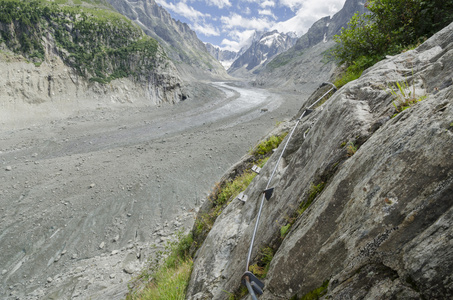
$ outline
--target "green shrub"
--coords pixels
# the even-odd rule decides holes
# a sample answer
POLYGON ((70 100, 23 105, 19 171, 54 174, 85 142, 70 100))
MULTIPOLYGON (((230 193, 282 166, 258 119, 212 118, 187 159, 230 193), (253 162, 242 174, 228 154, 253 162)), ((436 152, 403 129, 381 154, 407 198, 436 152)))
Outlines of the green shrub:
POLYGON ((278 147, 280 143, 281 143, 288 133, 283 133, 282 135, 276 136, 272 136, 270 137, 266 140, 257 145, 251 152, 251 154, 256 156, 260 155, 263 156, 268 154, 272 152, 272 150, 278 147))
POLYGON ((290 223, 286 224, 288 225, 283 226, 280 228, 280 232, 281 238, 284 238, 287 234, 292 224, 290 223))
POLYGON ((268 272, 270 267, 270 264, 274 256, 274 250, 270 247, 263 247, 259 252, 258 254, 257 263, 249 266, 249 271, 251 272, 258 277, 262 279, 266 278, 268 272))
POLYGON ((322 182, 317 185, 312 184, 309 191, 308 196, 306 200, 300 204, 298 211, 299 216, 300 215, 311 205, 314 200, 323 190, 325 186, 325 182, 322 182))
MULTIPOLYGON (((132 76, 136 78, 148 75, 158 62, 166 59, 165 54, 158 55, 159 47, 157 41, 143 34, 141 30, 128 19, 116 12, 106 9, 100 9, 96 7, 74 6, 65 6, 66 0, 61 0, 54 2, 38 1, 2 0, 0 4, 0 25, 5 30, 0 30, 0 39, 14 52, 23 56, 38 65, 45 60, 45 52, 41 37, 48 33, 53 34, 56 44, 58 53, 65 63, 76 70, 80 75, 89 79, 93 82, 106 83, 118 78, 132 76)), ((110 6, 104 1, 88 1, 102 7, 110 6)))
POLYGON ((348 23, 348 27, 342 30, 340 34, 333 37, 337 43, 332 52, 340 64, 345 62, 348 66, 354 65, 362 71, 387 55, 397 54, 414 44, 429 37, 453 21, 453 0, 434 0, 430 1, 418 0, 369 0, 366 5, 370 13, 361 15, 355 14, 348 23))
POLYGON ((352 71, 352 69, 350 69, 351 66, 347 68, 346 72, 343 73, 338 79, 334 81, 334 85, 339 89, 340 88, 349 82, 357 79, 360 77, 363 71, 363 70, 356 71, 352 71))
POLYGON ((232 181, 228 181, 218 194, 216 201, 215 200, 216 205, 222 205, 226 203, 230 198, 235 197, 242 191, 245 190, 252 180, 256 177, 256 173, 249 170, 237 177, 232 181))

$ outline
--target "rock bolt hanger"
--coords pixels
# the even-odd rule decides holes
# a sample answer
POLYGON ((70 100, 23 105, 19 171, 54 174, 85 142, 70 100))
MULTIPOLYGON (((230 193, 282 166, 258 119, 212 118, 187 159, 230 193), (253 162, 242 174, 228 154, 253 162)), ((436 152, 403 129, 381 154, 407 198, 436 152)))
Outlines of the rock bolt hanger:
POLYGON ((285 151, 290 140, 295 130, 302 118, 312 112, 312 108, 322 99, 329 93, 333 90, 338 90, 334 84, 327 82, 324 83, 322 83, 320 87, 327 85, 331 85, 333 87, 323 95, 311 105, 303 111, 303 112, 292 129, 287 139, 283 149, 280 155, 270 176, 265 189, 262 194, 262 198, 255 225, 254 230, 250 244, 247 259, 246 267, 246 271, 243 275, 241 279, 241 283, 246 286, 253 300, 257 300, 256 294, 261 295, 263 294, 264 283, 261 282, 254 274, 249 271, 250 260, 255 239, 260 218, 265 199, 269 200, 272 195, 274 188, 269 187, 271 182, 285 151))

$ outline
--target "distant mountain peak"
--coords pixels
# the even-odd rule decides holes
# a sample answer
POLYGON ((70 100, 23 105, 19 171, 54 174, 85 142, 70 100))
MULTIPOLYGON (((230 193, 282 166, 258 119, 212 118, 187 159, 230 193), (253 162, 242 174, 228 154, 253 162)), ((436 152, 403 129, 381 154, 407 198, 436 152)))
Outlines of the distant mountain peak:
POLYGON ((244 51, 240 55, 233 63, 228 70, 229 74, 240 77, 246 77, 256 73, 257 70, 264 66, 269 62, 277 55, 291 48, 297 42, 297 36, 294 32, 286 33, 282 33, 274 30, 269 32, 262 32, 256 31, 252 37, 250 46, 244 51))
POLYGON ((240 55, 239 52, 232 51, 228 50, 224 50, 220 49, 220 47, 213 45, 209 43, 206 43, 206 48, 209 53, 222 64, 223 67, 227 70, 231 65, 238 57, 240 55))

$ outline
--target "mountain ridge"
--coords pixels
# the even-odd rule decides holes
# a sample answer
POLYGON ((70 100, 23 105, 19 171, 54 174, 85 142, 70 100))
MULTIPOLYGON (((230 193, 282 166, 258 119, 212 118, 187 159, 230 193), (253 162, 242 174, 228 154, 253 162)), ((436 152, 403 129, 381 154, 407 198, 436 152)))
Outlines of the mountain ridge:
MULTIPOLYGON (((104 106, 113 105, 159 105, 163 103, 175 103, 186 99, 189 95, 184 90, 180 74, 156 40, 144 34, 142 30, 125 17, 110 8, 100 7, 91 4, 72 6, 39 1, 26 1, 12 0, 5 2, 1 2, 2 10, 0 14, 0 43, 3 50, 1 64, 9 75, 0 78, 0 90, 3 96, 4 108, 2 112, 7 120, 16 116, 19 121, 29 114, 24 113, 19 118, 14 111, 20 106, 32 116, 42 109, 49 111, 49 117, 60 114, 47 108, 54 101, 68 102, 68 106, 61 106, 62 113, 71 114, 70 99, 95 99, 91 102, 104 106), (33 107, 37 103, 40 107, 33 107)), ((86 101, 86 108, 92 107, 92 103, 86 101)))
POLYGON ((367 11, 362 1, 358 0, 346 0, 343 8, 331 17, 329 16, 322 18, 314 23, 304 35, 299 38, 293 47, 275 57, 257 76, 255 82, 256 86, 282 86, 291 89, 298 89, 308 82, 315 82, 319 83, 328 80, 336 68, 336 64, 328 55, 329 49, 334 47, 333 36, 340 33, 342 27, 346 27, 349 20, 355 13, 363 14, 367 11), (302 64, 305 68, 299 68, 302 64))
POLYGON ((251 45, 238 56, 231 65, 228 71, 229 74, 236 77, 242 77, 258 73, 260 69, 264 67, 275 57, 279 54, 286 51, 293 46, 297 39, 292 33, 280 33, 276 30, 268 32, 256 32, 251 41, 251 45))
POLYGON ((208 79, 212 77, 224 78, 226 73, 222 65, 209 54, 204 43, 199 40, 195 32, 185 23, 179 21, 172 18, 170 14, 153 0, 139 0, 132 2, 124 0, 107 0, 115 9, 139 25, 145 32, 145 33, 159 41, 180 72, 184 74, 184 78, 191 78, 195 80, 201 77, 208 79))

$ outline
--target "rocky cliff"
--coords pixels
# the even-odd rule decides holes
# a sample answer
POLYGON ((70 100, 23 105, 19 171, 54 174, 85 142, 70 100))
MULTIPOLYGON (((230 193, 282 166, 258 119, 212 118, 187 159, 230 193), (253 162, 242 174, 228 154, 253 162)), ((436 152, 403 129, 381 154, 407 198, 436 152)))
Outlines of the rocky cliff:
POLYGON ((206 47, 208 52, 223 65, 225 69, 228 69, 234 61, 238 58, 240 52, 236 52, 227 50, 222 50, 217 46, 215 46, 209 43, 206 43, 206 47))
POLYGON ((158 40, 173 61, 180 72, 187 78, 213 77, 222 77, 226 76, 226 72, 219 62, 212 57, 208 52, 203 42, 199 40, 195 32, 185 23, 173 19, 170 14, 153 0, 140 0, 136 1, 116 0, 106 0, 110 3, 122 14, 129 18, 137 24, 150 36, 158 40))
MULTIPOLYGON (((359 79, 346 85, 312 113, 302 119, 287 147, 286 151, 282 153, 285 140, 244 192, 249 197, 245 203, 234 198, 217 219, 203 244, 196 254, 187 299, 227 299, 233 296, 243 299, 246 295, 240 285, 241 277, 246 269, 246 259, 260 204, 261 195, 280 155, 282 156, 270 186, 275 188, 272 197, 264 203, 251 258, 251 266, 268 270, 262 299, 299 299, 306 295, 328 299, 450 299, 453 295, 453 254, 451 250, 453 231, 453 23, 416 49, 388 58, 365 71, 359 79), (412 106, 403 111, 398 107, 405 100, 413 100, 412 106), (397 83, 408 87, 396 89, 397 83), (396 92, 394 96, 390 91, 392 87, 396 92)), ((315 99, 309 99, 305 107, 315 99)))
POLYGON ((2 113, 15 118, 14 110, 24 112, 21 117, 28 111, 33 114, 37 111, 50 111, 48 106, 55 107, 52 101, 68 103, 60 107, 69 114, 75 103, 87 99, 93 103, 122 103, 139 102, 144 105, 154 105, 163 102, 172 103, 186 99, 181 87, 181 81, 174 65, 167 57, 161 46, 153 39, 145 35, 143 31, 126 18, 104 6, 74 6, 69 2, 60 6, 53 3, 34 1, 29 2, 16 0, 1 2, 0 25, 0 63, 5 76, 0 79, 0 91, 2 95, 2 113), (29 105, 36 105, 32 109, 29 105))

